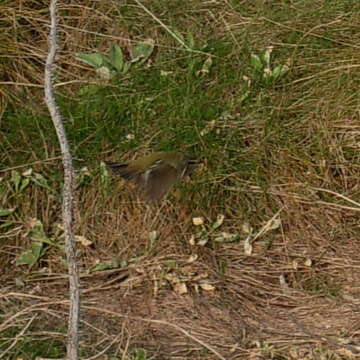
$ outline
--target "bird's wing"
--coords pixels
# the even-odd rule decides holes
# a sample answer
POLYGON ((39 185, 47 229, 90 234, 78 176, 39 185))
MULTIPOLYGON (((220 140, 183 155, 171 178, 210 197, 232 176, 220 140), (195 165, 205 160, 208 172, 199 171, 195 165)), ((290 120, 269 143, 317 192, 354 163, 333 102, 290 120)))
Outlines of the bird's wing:
POLYGON ((151 201, 156 202, 160 200, 167 192, 170 188, 179 178, 179 171, 171 165, 161 164, 162 165, 155 166, 151 168, 145 173, 144 179, 145 185, 144 183, 143 190, 145 191, 146 195, 151 201))

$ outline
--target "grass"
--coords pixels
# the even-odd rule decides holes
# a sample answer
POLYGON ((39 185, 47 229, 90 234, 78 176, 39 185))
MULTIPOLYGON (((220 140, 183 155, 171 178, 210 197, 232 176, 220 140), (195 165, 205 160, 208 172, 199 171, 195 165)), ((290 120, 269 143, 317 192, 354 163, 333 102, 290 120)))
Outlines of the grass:
MULTIPOLYGON (((357 1, 295 1, 275 2, 211 1, 143 2, 153 17, 135 1, 96 3, 82 0, 81 7, 68 3, 61 4, 61 50, 58 57, 57 97, 74 155, 78 179, 76 213, 76 233, 92 243, 79 243, 79 259, 83 292, 82 353, 89 357, 102 351, 112 358, 219 359, 219 354, 230 359, 255 357, 267 359, 340 359, 353 357, 359 331, 356 306, 359 298, 359 225, 359 175, 358 75, 359 5, 357 1), (150 208, 138 201, 132 187, 105 176, 100 165, 101 160, 127 161, 147 152, 176 149, 204 160, 204 169, 190 181, 177 185, 160 207, 150 208), (98 78, 93 69, 75 60, 75 53, 106 52, 115 43, 121 47, 128 62, 135 44, 151 37, 157 46, 147 62, 132 65, 129 71, 107 82, 98 78), (273 46, 269 68, 288 65, 288 71, 278 78, 268 77, 252 63, 252 54, 260 57, 269 46, 273 46), (246 255, 246 240, 250 230, 253 236, 262 233, 252 244, 252 255, 246 255), (272 229, 265 228, 277 212, 280 223, 272 229), (168 28, 183 37, 187 49, 169 33, 168 28), (217 229, 211 230, 219 213, 226 217, 217 229), (203 216, 205 225, 195 227, 191 218, 203 216)), ((53 322, 65 329, 67 285, 60 224, 62 171, 56 136, 42 99, 43 63, 45 58, 48 20, 47 4, 28 0, 19 5, 10 0, 1 3, 0 76, 1 80, 0 143, 0 209, 10 210, 0 215, 0 254, 3 265, 1 301, 0 355, 14 339, 8 358, 44 356, 62 357, 66 338, 62 335, 51 336, 53 322), (32 246, 32 217, 40 220, 50 241, 33 267, 16 265, 17 257, 32 246), (58 353, 41 353, 33 328, 26 325, 35 313, 34 325, 50 335, 42 341, 58 353), (16 322, 8 322, 16 314, 16 322)))

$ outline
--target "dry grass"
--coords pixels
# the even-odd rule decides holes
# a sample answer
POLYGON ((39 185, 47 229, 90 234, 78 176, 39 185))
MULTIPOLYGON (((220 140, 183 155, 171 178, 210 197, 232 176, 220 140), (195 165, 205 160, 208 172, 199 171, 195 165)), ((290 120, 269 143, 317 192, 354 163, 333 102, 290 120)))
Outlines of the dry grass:
MULTIPOLYGON (((191 102, 199 90, 212 101, 218 100, 228 113, 227 117, 216 116, 209 135, 191 138, 187 143, 197 142, 206 159, 206 168, 197 178, 174 191, 160 207, 152 208, 138 201, 131 188, 121 184, 104 185, 97 165, 90 167, 91 176, 77 189, 76 233, 92 241, 90 246, 79 245, 82 291, 82 350, 84 357, 107 356, 135 360, 134 350, 144 348, 149 358, 166 359, 354 359, 359 355, 360 251, 359 143, 360 139, 358 87, 358 13, 348 10, 345 2, 313 2, 313 12, 309 14, 307 1, 246 4, 242 2, 214 2, 202 4, 194 0, 189 4, 172 4, 172 14, 167 14, 164 4, 144 2, 158 17, 175 27, 188 26, 202 41, 231 42, 231 51, 222 57, 218 54, 213 77, 197 88, 196 78, 188 83, 198 90, 171 98, 170 93, 179 83, 156 90, 170 98, 154 108, 142 107, 142 91, 147 97, 151 84, 136 83, 130 97, 141 96, 131 104, 133 132, 142 128, 146 144, 132 148, 123 143, 118 146, 124 159, 132 157, 134 151, 143 152, 154 143, 155 131, 161 141, 170 141, 161 125, 169 115, 171 127, 178 119, 177 109, 195 106, 191 102), (268 89, 252 84, 250 99, 239 103, 242 87, 234 81, 235 72, 251 73, 247 56, 273 44, 280 63, 289 62, 290 71, 284 82, 268 89), (206 227, 213 223, 219 213, 226 215, 219 232, 240 233, 240 241, 226 243, 216 242, 210 237, 205 246, 191 245, 190 238, 200 230, 191 223, 194 216, 204 216, 206 227), (251 255, 245 255, 246 223, 257 233, 278 211, 281 224, 254 241, 251 255), (114 269, 94 271, 95 266, 106 261, 115 265, 114 269), (179 284, 185 284, 187 292, 180 294, 179 284), (154 230, 159 235, 151 240, 149 236, 154 230), (202 19, 202 26, 196 28, 196 19, 202 19)), ((34 110, 41 102, 48 19, 46 4, 25 0, 15 6, 9 1, 1 5, 1 28, 7 29, 1 47, 6 61, 0 63, 2 105, 0 125, 3 148, 0 190, 0 208, 16 208, 9 227, 2 227, 0 255, 3 266, 0 299, 1 320, 0 331, 1 357, 21 356, 31 360, 37 350, 29 344, 54 344, 53 358, 62 356, 68 310, 66 268, 61 250, 52 245, 33 269, 15 266, 16 256, 29 246, 29 217, 41 219, 48 235, 61 243, 55 224, 60 222, 60 204, 61 170, 58 164, 56 147, 43 132, 39 142, 28 135, 25 128, 20 128, 19 145, 12 140, 5 114, 20 100, 34 110), (19 164, 20 153, 25 153, 34 172, 44 175, 54 192, 32 183, 22 192, 15 193, 10 170, 19 164), (39 157, 38 148, 53 162, 39 157)), ((78 91, 82 84, 98 83, 74 58, 74 52, 106 51, 114 40, 128 53, 136 40, 151 37, 159 46, 153 62, 161 69, 175 69, 182 56, 168 59, 164 56, 180 49, 158 23, 132 2, 123 3, 128 13, 118 11, 116 2, 92 2, 83 0, 80 6, 70 1, 61 4, 62 50, 59 57, 58 88, 66 98, 81 98, 78 91)), ((90 149, 86 164, 95 164, 115 150, 106 141, 100 154, 90 149)), ((78 147, 91 147, 92 136, 79 139, 78 147)), ((200 132, 209 121, 194 123, 200 132)), ((187 137, 174 126, 171 131, 181 133, 175 140, 187 137)), ((101 127, 107 125, 92 114, 101 127)), ((82 111, 80 106, 74 110, 74 116, 82 111)))

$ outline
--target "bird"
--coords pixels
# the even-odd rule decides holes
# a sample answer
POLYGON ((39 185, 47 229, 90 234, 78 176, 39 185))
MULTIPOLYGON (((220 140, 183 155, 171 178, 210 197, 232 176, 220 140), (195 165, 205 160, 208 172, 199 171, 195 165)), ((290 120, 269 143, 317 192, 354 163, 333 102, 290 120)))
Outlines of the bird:
POLYGON ((159 202, 174 184, 192 173, 194 169, 200 166, 201 162, 189 159, 182 153, 173 151, 154 152, 148 155, 127 163, 116 163, 108 161, 104 161, 107 166, 114 174, 118 175, 124 179, 135 183, 145 194, 147 200, 154 203, 159 202))

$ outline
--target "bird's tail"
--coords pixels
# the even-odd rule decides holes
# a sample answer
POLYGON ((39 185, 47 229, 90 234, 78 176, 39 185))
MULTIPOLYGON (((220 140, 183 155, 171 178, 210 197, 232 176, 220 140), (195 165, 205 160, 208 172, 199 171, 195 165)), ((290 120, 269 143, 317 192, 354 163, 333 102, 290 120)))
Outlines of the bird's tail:
POLYGON ((128 165, 129 164, 121 164, 105 161, 104 161, 107 166, 114 174, 118 175, 127 180, 131 180, 132 179, 134 175, 128 165))

